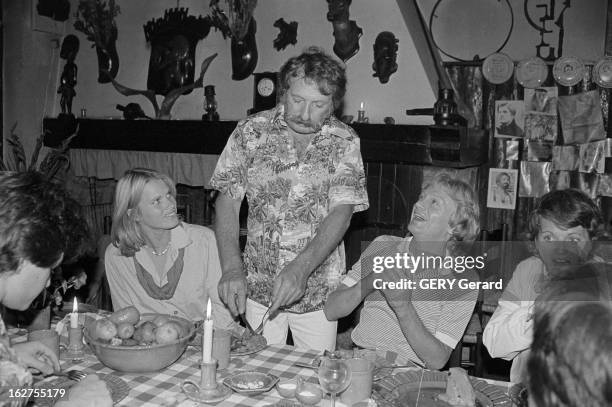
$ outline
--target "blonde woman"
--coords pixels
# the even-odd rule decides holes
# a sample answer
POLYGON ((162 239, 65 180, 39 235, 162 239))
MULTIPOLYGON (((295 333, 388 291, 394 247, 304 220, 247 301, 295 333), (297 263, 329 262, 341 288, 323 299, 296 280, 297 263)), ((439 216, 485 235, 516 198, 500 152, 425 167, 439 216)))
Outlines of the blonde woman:
POLYGON ((167 175, 148 169, 136 168, 126 172, 119 181, 116 188, 111 236, 112 243, 107 247, 105 255, 105 265, 114 310, 133 305, 141 312, 165 313, 193 320, 203 320, 208 298, 212 301, 216 327, 229 329, 232 325, 232 320, 228 312, 218 298, 217 287, 221 274, 216 242, 214 233, 206 227, 181 222, 177 214, 175 185, 167 175))

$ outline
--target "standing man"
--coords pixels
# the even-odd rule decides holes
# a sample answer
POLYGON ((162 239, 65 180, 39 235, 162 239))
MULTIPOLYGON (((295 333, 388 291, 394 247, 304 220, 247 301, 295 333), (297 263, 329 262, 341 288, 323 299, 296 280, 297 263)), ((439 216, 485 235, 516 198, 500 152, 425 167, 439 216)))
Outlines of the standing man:
POLYGON ((220 192, 216 202, 215 228, 223 274, 219 284, 219 295, 234 315, 245 314, 251 326, 258 327, 267 310, 271 319, 264 325, 264 334, 269 344, 285 343, 289 326, 296 347, 334 351, 337 322, 327 321, 323 310, 328 293, 335 289, 346 269, 342 239, 353 213, 367 209, 368 203, 359 139, 353 129, 336 119, 332 113, 340 104, 345 93, 346 77, 342 65, 318 49, 312 48, 302 54, 289 60, 280 70, 280 86, 281 102, 273 109, 258 113, 238 123, 218 161, 210 184, 220 192), (239 209, 245 193, 249 204, 247 241, 242 257, 239 248, 239 209))

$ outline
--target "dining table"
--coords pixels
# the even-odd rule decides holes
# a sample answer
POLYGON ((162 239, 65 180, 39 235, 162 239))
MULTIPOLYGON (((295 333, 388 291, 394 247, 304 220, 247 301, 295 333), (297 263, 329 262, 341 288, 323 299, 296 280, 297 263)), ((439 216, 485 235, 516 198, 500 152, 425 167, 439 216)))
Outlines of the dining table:
MULTIPOLYGON (((78 370, 89 374, 108 375, 118 378, 128 386, 127 394, 114 405, 121 406, 140 406, 193 407, 205 405, 191 400, 183 393, 181 385, 187 380, 199 383, 200 377, 201 347, 190 344, 178 360, 169 366, 159 371, 143 373, 127 373, 111 369, 100 362, 87 346, 83 355, 78 359, 69 358, 63 350, 60 356, 60 363, 63 371, 78 370)), ((226 369, 217 370, 217 380, 220 382, 227 377, 243 371, 255 371, 276 376, 281 380, 302 377, 305 381, 318 384, 316 368, 307 367, 321 352, 307 349, 299 349, 289 345, 269 345, 257 352, 239 356, 231 355, 229 364, 226 369)), ((213 405, 221 407, 255 407, 292 405, 285 403, 275 388, 270 391, 256 395, 233 392, 228 398, 213 405)), ((27 330, 13 328, 8 330, 13 344, 27 340, 27 330)), ((58 377, 50 376, 36 381, 35 386, 51 387, 58 377)), ((510 383, 487 380, 502 392, 507 393, 510 383)), ((393 370, 388 373, 392 374, 398 371, 420 371, 418 367, 393 370)), ((327 395, 317 406, 325 407, 331 405, 327 395)), ((335 404, 339 407, 345 406, 338 400, 335 404)), ((373 401, 367 406, 377 406, 373 401)), ((300 405, 294 398, 295 405, 300 405)))

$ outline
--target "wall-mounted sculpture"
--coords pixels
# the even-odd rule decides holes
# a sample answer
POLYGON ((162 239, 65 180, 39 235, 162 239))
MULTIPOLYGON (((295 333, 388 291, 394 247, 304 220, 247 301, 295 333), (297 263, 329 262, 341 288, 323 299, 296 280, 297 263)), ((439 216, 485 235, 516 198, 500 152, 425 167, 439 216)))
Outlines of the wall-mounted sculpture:
POLYGON ((95 45, 98 61, 98 83, 107 83, 117 75, 119 66, 119 59, 116 48, 116 42, 118 34, 115 18, 120 12, 119 6, 115 4, 115 0, 110 0, 107 2, 103 0, 80 0, 77 7, 76 20, 73 27, 86 35, 87 40, 92 41, 95 45))
POLYGON ((61 115, 73 116, 72 111, 72 103, 73 99, 76 94, 74 88, 77 82, 77 78, 78 68, 74 61, 79 50, 79 39, 74 35, 67 35, 63 40, 60 52, 60 58, 65 59, 66 63, 63 69, 60 81, 60 85, 58 89, 57 93, 61 95, 60 99, 61 115))
POLYGON ((282 18, 280 18, 274 22, 273 26, 279 28, 280 31, 273 43, 274 48, 278 51, 285 49, 289 44, 294 45, 297 43, 297 33, 298 23, 295 21, 288 23, 282 18))
POLYGON ((144 27, 145 38, 151 45, 151 51, 147 83, 147 89, 152 90, 157 94, 166 95, 173 90, 193 83, 195 72, 195 52, 197 43, 208 35, 211 25, 210 17, 201 17, 189 16, 185 8, 166 9, 163 18, 150 20, 144 27))
POLYGON ((564 17, 567 9, 571 7, 571 0, 562 0, 562 7, 558 14, 556 14, 556 7, 555 0, 547 0, 543 2, 535 4, 535 7, 529 7, 529 0, 524 0, 524 11, 525 17, 529 24, 539 32, 540 38, 540 42, 536 47, 536 55, 539 57, 549 61, 553 61, 558 58, 562 57, 565 32, 564 17), (547 22, 553 22, 558 27, 557 52, 555 55, 555 47, 545 40, 545 35, 554 33, 552 29, 547 28, 547 22), (547 49, 548 55, 543 54, 543 49, 547 49), (539 25, 536 20, 540 23, 539 25))
POLYGON ((253 17, 254 10, 257 4, 257 0, 225 0, 227 7, 227 13, 219 7, 219 0, 211 0, 210 5, 212 26, 220 30, 225 38, 231 36, 232 80, 243 80, 252 74, 257 65, 258 55, 255 38, 256 28, 256 23, 253 17))
POLYGON ((351 4, 351 0, 327 0, 328 6, 327 20, 332 22, 335 41, 333 48, 335 54, 345 62, 353 56, 359 51, 359 39, 364 31, 356 24, 355 20, 349 20, 349 8, 351 4))
POLYGON ((398 47, 397 43, 399 42, 394 35, 394 34, 388 31, 385 31, 378 34, 373 47, 374 53, 374 62, 372 67, 375 72, 373 76, 379 78, 380 83, 387 83, 391 74, 395 73, 398 67, 396 60, 398 47))
POLYGON ((153 90, 136 90, 122 85, 113 79, 110 80, 116 90, 125 96, 140 95, 144 96, 152 103, 154 110, 156 119, 170 119, 172 106, 182 94, 188 93, 193 89, 203 87, 203 77, 213 59, 217 56, 217 52, 203 61, 199 78, 193 83, 171 90, 165 97, 160 108, 156 99, 156 92, 153 90))

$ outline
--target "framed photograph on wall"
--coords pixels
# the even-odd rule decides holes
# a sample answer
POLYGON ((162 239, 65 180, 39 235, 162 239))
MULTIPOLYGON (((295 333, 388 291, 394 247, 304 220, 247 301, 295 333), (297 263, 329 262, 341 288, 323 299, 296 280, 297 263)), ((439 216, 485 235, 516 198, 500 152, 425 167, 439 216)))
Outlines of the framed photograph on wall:
POLYGON ((510 209, 515 209, 516 205, 516 195, 518 179, 518 172, 516 169, 490 168, 489 172, 489 176, 487 196, 487 207, 491 208, 510 209))
POLYGON ((495 102, 495 137, 508 138, 524 138, 524 100, 502 100, 495 102))

